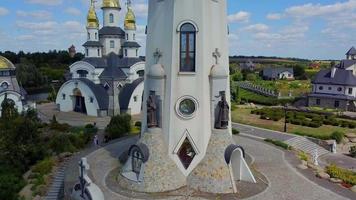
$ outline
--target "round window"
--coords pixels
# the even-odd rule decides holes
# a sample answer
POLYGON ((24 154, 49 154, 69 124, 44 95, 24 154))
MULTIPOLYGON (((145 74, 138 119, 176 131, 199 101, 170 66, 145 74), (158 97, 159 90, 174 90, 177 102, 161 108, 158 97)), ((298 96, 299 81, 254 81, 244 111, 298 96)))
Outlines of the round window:
POLYGON ((193 118, 198 106, 197 102, 194 98, 189 96, 185 96, 185 97, 180 98, 177 103, 176 108, 176 112, 177 110, 178 115, 184 118, 189 119, 193 118))
POLYGON ((341 86, 340 88, 339 86, 338 91, 341 92, 342 90, 341 86))

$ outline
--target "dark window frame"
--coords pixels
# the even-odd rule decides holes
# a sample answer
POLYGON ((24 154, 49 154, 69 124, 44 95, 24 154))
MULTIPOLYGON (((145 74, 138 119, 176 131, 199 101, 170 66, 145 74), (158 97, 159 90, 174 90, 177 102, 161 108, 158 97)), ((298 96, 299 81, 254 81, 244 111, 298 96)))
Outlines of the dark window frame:
POLYGON ((316 99, 316 105, 320 105, 321 103, 321 99, 316 99))
POLYGON ((182 72, 188 72, 195 73, 196 71, 196 49, 197 43, 196 45, 197 32, 197 28, 191 23, 190 22, 186 22, 180 26, 179 37, 179 71, 182 72), (193 38, 193 47, 191 51, 191 49, 190 40, 192 36, 193 38), (183 45, 183 38, 185 35, 185 49, 182 49, 183 45), (189 62, 193 62, 192 66, 188 66, 192 64, 189 62), (185 68, 190 68, 191 67, 194 69, 187 69, 185 68), (184 29, 188 29, 189 30, 184 30, 184 29), (182 56, 185 55, 185 57, 182 56))

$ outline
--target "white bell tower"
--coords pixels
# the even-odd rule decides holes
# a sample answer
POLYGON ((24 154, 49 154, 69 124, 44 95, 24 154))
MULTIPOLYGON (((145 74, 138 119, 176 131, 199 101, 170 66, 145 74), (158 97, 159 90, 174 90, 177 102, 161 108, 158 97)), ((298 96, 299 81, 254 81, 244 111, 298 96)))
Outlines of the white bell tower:
POLYGON ((122 173, 127 179, 144 183, 139 186, 131 185, 134 190, 149 192, 158 192, 174 190, 185 185, 196 190, 213 193, 231 193, 236 192, 235 180, 254 180, 242 155, 244 151, 238 146, 233 144, 231 130, 229 70, 228 32, 226 0, 149 0, 146 52, 145 86, 143 104, 142 134, 139 143, 128 153, 132 163, 136 163, 137 151, 142 162, 141 166, 136 165, 132 166, 127 162, 122 173), (230 165, 238 163, 235 168, 230 165), (131 175, 133 170, 137 175, 131 175))

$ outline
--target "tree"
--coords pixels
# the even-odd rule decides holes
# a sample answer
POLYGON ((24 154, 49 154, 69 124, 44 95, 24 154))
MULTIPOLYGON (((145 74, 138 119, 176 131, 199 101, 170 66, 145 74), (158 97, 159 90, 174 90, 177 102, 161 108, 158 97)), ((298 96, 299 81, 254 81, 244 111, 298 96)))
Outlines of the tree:
POLYGON ((306 79, 305 67, 299 64, 297 64, 293 66, 294 76, 295 77, 298 79, 306 79))
POLYGON ((1 106, 2 110, 1 111, 1 119, 5 121, 10 121, 12 119, 16 118, 18 115, 17 109, 15 107, 15 102, 12 100, 7 98, 7 96, 5 93, 5 98, 2 103, 1 106))
POLYGON ((37 87, 42 86, 47 82, 45 77, 43 75, 34 64, 30 63, 27 59, 23 58, 17 66, 16 71, 16 75, 19 82, 25 87, 37 87))
POLYGON ((131 132, 131 116, 127 114, 120 114, 122 115, 118 115, 111 118, 110 122, 106 128, 105 130, 108 135, 111 139, 114 139, 119 138, 131 132))
POLYGON ((249 81, 256 81, 257 79, 257 78, 256 74, 252 73, 250 73, 246 75, 246 80, 249 81))
POLYGON ((241 102, 240 88, 238 85, 236 88, 236 92, 235 96, 236 94, 235 100, 237 104, 240 104, 241 102))

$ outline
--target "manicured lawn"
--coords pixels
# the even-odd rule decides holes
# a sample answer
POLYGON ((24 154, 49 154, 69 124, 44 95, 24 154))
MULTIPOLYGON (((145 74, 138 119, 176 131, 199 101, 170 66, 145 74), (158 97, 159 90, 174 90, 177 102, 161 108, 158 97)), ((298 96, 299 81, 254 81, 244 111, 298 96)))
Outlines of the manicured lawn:
POLYGON ((300 95, 311 91, 311 84, 309 80, 292 80, 294 81, 284 80, 270 81, 262 80, 258 80, 254 82, 253 83, 272 90, 279 90, 277 91, 281 92, 282 96, 288 96, 289 92, 291 91, 293 96, 300 96, 300 95))
MULTIPOLYGON (((277 131, 283 131, 284 129, 284 119, 277 121, 266 120, 260 119, 261 118, 257 115, 251 114, 250 113, 252 109, 246 108, 236 108, 232 113, 232 121, 235 122, 250 125, 277 131)), ((312 135, 316 137, 325 136, 329 136, 335 131, 341 131, 345 133, 347 133, 356 132, 356 129, 352 129, 332 126, 326 125, 324 125, 318 128, 314 128, 297 125, 289 124, 287 124, 287 128, 289 133, 293 133, 298 132, 312 135)))

